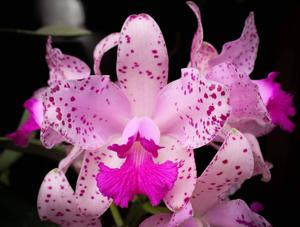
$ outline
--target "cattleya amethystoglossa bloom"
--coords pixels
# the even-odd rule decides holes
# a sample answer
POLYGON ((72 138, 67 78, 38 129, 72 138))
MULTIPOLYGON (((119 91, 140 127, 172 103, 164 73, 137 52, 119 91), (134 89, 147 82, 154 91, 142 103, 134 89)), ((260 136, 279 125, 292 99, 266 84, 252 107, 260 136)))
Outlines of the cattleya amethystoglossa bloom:
MULTIPOLYGON (((45 146, 50 148, 56 144, 62 139, 81 149, 86 151, 81 170, 85 175, 79 178, 82 189, 77 197, 86 197, 84 202, 89 205, 90 197, 96 198, 91 202, 100 204, 102 200, 110 202, 109 197, 119 206, 126 207, 136 194, 143 194, 147 196, 152 204, 156 205, 163 199, 168 207, 174 211, 183 207, 193 193, 196 177, 196 170, 193 149, 204 145, 212 141, 223 125, 229 115, 228 97, 226 88, 218 83, 200 77, 197 70, 192 68, 183 69, 181 78, 168 84, 168 54, 162 34, 157 24, 148 14, 131 15, 126 21, 119 36, 118 44, 117 71, 118 80, 117 84, 112 83, 107 76, 92 76, 79 80, 66 81, 58 80, 47 89, 43 97, 44 115, 41 132, 41 139, 45 146), (96 178, 99 191, 94 188, 96 178), (96 177, 95 173, 99 163, 99 172, 96 177), (101 200, 97 198, 101 195, 101 200)), ((48 204, 43 201, 49 192, 44 186, 39 206, 45 208, 48 204)), ((58 175, 57 179, 51 178, 51 184, 61 184, 58 175)), ((59 197, 61 192, 57 191, 53 196, 59 197)), ((106 209, 106 204, 102 211, 106 209)))
POLYGON ((292 96, 283 91, 278 83, 273 82, 276 74, 272 73, 266 79, 260 80, 251 80, 249 76, 254 67, 258 48, 259 40, 252 11, 246 20, 244 28, 240 38, 224 44, 220 55, 211 44, 203 41, 203 32, 199 8, 192 2, 188 2, 188 4, 195 14, 198 21, 198 27, 193 39, 189 65, 196 68, 200 71, 200 75, 212 80, 228 86, 230 90, 230 104, 232 111, 228 120, 229 125, 238 129, 242 132, 250 133, 256 136, 264 135, 271 131, 275 125, 279 125, 283 129, 290 132, 294 129, 294 125, 287 117, 295 115, 295 109, 292 102, 292 96))
POLYGON ((233 128, 227 135, 221 147, 211 162, 201 175, 197 180, 196 186, 190 201, 184 208, 179 211, 172 214, 157 214, 145 220, 139 227, 173 227, 177 226, 186 227, 204 227, 213 226, 232 227, 255 226, 260 227, 271 226, 264 218, 250 209, 245 202, 239 199, 233 200, 228 200, 228 192, 237 184, 241 184, 253 175, 254 167, 254 157, 251 151, 252 148, 247 139, 243 134, 233 128))

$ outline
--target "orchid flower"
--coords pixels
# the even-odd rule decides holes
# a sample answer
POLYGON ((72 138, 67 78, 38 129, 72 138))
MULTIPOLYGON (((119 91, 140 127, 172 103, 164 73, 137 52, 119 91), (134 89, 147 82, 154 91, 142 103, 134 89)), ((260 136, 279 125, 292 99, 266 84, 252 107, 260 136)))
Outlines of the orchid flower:
POLYGON ((90 159, 98 160, 87 165, 87 171, 96 169, 99 163, 100 170, 97 176, 86 178, 84 184, 88 189, 90 184, 95 184, 97 177, 97 184, 100 192, 105 196, 113 199, 114 203, 125 208, 137 193, 147 195, 152 204, 156 205, 163 199, 168 207, 172 210, 178 210, 184 206, 193 192, 196 178, 196 168, 192 149, 202 146, 212 141, 223 125, 229 115, 228 97, 226 89, 218 83, 200 78, 196 69, 190 68, 183 69, 181 78, 167 85, 168 73, 168 56, 166 46, 161 32, 157 24, 149 15, 141 14, 128 17, 120 33, 118 42, 117 69, 118 85, 111 82, 108 76, 92 76, 79 80, 66 81, 59 80, 52 84, 45 93, 43 102, 45 115, 42 125, 41 136, 42 141, 46 147, 50 148, 60 141, 61 137, 66 141, 83 150, 92 150, 96 152, 90 159), (101 156, 102 153, 109 157, 113 155, 118 156, 113 159, 106 159, 101 156))
POLYGON ((259 136, 266 134, 273 129, 275 124, 288 131, 292 131, 295 125, 287 118, 294 115, 295 111, 292 101, 292 96, 286 93, 281 89, 279 84, 272 82, 276 74, 271 74, 267 79, 255 81, 251 80, 249 76, 253 69, 257 53, 259 39, 255 25, 253 12, 252 11, 246 20, 244 28, 240 38, 236 40, 224 44, 220 55, 211 44, 203 41, 203 32, 199 8, 192 2, 188 2, 188 4, 195 14, 198 20, 198 28, 194 36, 191 52, 190 66, 198 68, 200 74, 211 80, 221 83, 230 87, 230 104, 232 108, 231 114, 228 120, 228 124, 244 132, 250 133, 259 136))
POLYGON ((177 226, 188 227, 200 227, 217 226, 221 227, 242 226, 260 227, 271 226, 265 219, 250 209, 245 202, 239 199, 233 200, 228 199, 229 190, 237 184, 240 184, 253 175, 254 167, 254 159, 251 146, 244 134, 234 129, 233 128, 226 138, 221 147, 209 165, 197 180, 196 186, 190 201, 183 209, 172 214, 157 214, 145 220, 139 227, 149 227, 153 226, 162 227, 173 227, 177 226))

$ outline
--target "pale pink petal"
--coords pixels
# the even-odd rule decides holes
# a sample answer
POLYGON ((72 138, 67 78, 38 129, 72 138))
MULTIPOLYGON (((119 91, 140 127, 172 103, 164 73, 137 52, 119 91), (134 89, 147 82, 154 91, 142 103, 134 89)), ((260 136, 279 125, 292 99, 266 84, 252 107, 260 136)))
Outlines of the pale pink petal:
POLYGON ((225 87, 215 82, 210 81, 202 77, 200 78, 197 69, 191 68, 182 69, 182 74, 181 78, 167 85, 159 94, 153 118, 159 127, 162 134, 166 134, 174 137, 180 141, 184 147, 191 148, 195 148, 203 146, 213 140, 217 133, 223 126, 229 114, 230 110, 228 93, 225 87))
POLYGON ((258 80, 252 80, 252 82, 258 85, 259 91, 262 98, 271 116, 273 123, 280 126, 283 130, 291 132, 295 129, 295 124, 288 118, 294 116, 296 112, 293 101, 293 96, 281 89, 281 84, 274 82, 274 80, 278 74, 277 72, 271 72, 266 79, 258 80))
POLYGON ((270 169, 272 166, 272 164, 264 161, 264 159, 258 142, 255 136, 254 135, 245 133, 244 135, 247 139, 252 149, 254 160, 254 169, 253 176, 261 174, 262 176, 262 181, 267 182, 271 180, 271 174, 270 169))
MULTIPOLYGON (((81 153, 78 157, 76 154, 77 158, 76 157, 72 163, 72 166, 76 172, 77 173, 79 173, 82 165, 83 159, 83 153, 85 152, 81 153)), ((63 147, 67 156, 72 152, 74 147, 71 145, 64 145, 64 147, 63 147)), ((76 155, 74 153, 76 153, 77 152, 74 152, 73 154, 74 156, 76 155)), ((68 163, 67 161, 64 162, 68 163)), ((66 166, 65 163, 64 165, 66 166)), ((60 166, 59 167, 61 170, 60 166)))
POLYGON ((200 76, 204 76, 209 69, 209 61, 217 56, 218 54, 215 48, 209 43, 204 41, 201 46, 197 53, 195 53, 194 59, 193 63, 192 60, 189 65, 190 67, 194 67, 198 69, 199 71, 200 76))
POLYGON ((206 220, 200 220, 199 218, 193 217, 188 219, 179 226, 181 227, 210 227, 210 225, 206 222, 204 221, 206 220))
POLYGON ((64 159, 62 159, 59 163, 59 164, 58 168, 65 173, 72 163, 74 163, 77 158, 82 154, 83 150, 78 147, 74 146, 64 159))
POLYGON ((235 200, 222 202, 211 209, 205 214, 203 218, 212 226, 233 227, 231 226, 238 227, 246 227, 244 226, 253 227, 271 227, 271 224, 267 221, 261 216, 251 211, 245 202, 239 199, 235 200))
POLYGON ((231 88, 230 103, 232 107, 232 111, 231 115, 229 119, 229 124, 234 127, 245 133, 250 133, 256 136, 261 136, 266 134, 270 132, 274 127, 272 120, 261 98, 257 86, 253 83, 249 83, 244 81, 233 83, 231 88))
POLYGON ((232 129, 223 143, 221 147, 211 162, 206 169, 197 180, 196 188, 193 194, 191 201, 196 215, 203 215, 218 202, 226 197, 232 187, 243 182, 252 176, 254 165, 253 155, 251 151, 251 147, 246 137, 235 129, 232 129))
POLYGON ((168 223, 167 227, 176 227, 183 223, 190 218, 193 217, 193 210, 192 206, 190 202, 188 202, 183 208, 178 211, 174 213, 173 214, 171 218, 169 223, 168 223))
POLYGON ((229 124, 234 127, 243 132, 247 132, 259 136, 263 135, 271 131, 274 127, 271 117, 260 95, 259 90, 257 85, 251 81, 247 75, 240 73, 237 69, 233 64, 228 62, 224 62, 211 68, 206 77, 211 80, 216 81, 220 83, 228 86, 230 90, 230 105, 232 109, 229 119, 229 124))
POLYGON ((224 62, 228 61, 232 63, 236 66, 240 73, 247 75, 249 75, 253 70, 257 54, 257 51, 259 42, 259 38, 256 30, 254 18, 254 14, 252 11, 246 20, 244 28, 240 38, 238 39, 224 44, 220 55, 210 61, 210 66, 214 66, 224 62))
POLYGON ((146 117, 139 118, 135 117, 129 121, 124 129, 122 136, 122 142, 123 144, 127 143, 128 139, 138 133, 144 138, 148 139, 148 140, 152 139, 157 144, 159 143, 160 133, 160 131, 156 124, 150 118, 146 117))
POLYGON ((198 7, 194 2, 190 1, 187 2, 187 3, 194 13, 197 19, 198 25, 197 30, 194 35, 191 49, 189 66, 194 67, 198 69, 200 73, 200 75, 202 75, 206 72, 208 65, 209 60, 217 56, 217 52, 215 48, 210 44, 206 42, 203 42, 203 31, 201 19, 200 11, 198 7))
MULTIPOLYGON (((50 148, 52 148, 54 145, 59 144, 64 141, 64 139, 62 135, 53 129, 49 127, 44 127, 42 124, 41 131, 41 138, 40 136, 41 141, 45 147, 50 148)), ((46 124, 46 122, 43 123, 46 124)))
POLYGON ((101 69, 100 71, 101 61, 102 59, 104 54, 111 49, 118 45, 120 37, 120 33, 112 33, 101 40, 96 46, 94 50, 93 56, 94 58, 94 71, 96 75, 101 75, 101 69))
POLYGON ((48 65, 49 71, 49 78, 48 83, 49 85, 58 80, 66 80, 81 79, 89 76, 90 74, 90 69, 84 62, 77 58, 72 56, 63 54, 58 48, 53 48, 52 45, 52 40, 50 36, 47 41, 46 50, 46 60, 48 65))
POLYGON ((199 67, 198 62, 200 55, 200 50, 202 45, 203 39, 203 30, 202 26, 201 17, 200 11, 198 7, 194 2, 190 1, 187 2, 187 4, 191 9, 194 13, 197 19, 197 29, 194 35, 191 48, 190 59, 190 63, 192 67, 197 67, 198 65, 199 67))
POLYGON ((167 227, 168 224, 172 216, 172 214, 156 214, 144 220, 139 226, 140 227, 167 227))
POLYGON ((116 85, 109 81, 108 76, 94 76, 82 80, 64 81, 59 81, 50 86, 44 96, 45 118, 43 122, 43 126, 41 132, 41 139, 46 147, 51 148, 56 142, 53 138, 48 136, 49 129, 58 132, 67 142, 85 149, 92 150, 100 147, 108 139, 112 136, 122 132, 130 116, 130 108, 126 97, 116 85))
POLYGON ((38 211, 39 215, 42 220, 48 220, 53 222, 63 227, 69 226, 76 227, 96 226, 100 227, 101 225, 98 218, 87 216, 82 215, 80 210, 77 206, 73 190, 69 184, 67 179, 62 171, 58 169, 54 169, 48 173, 44 179, 39 191, 37 205, 38 203, 38 211))
POLYGON ((187 205, 180 210, 172 214, 160 214, 154 215, 148 218, 142 222, 139 226, 140 227, 152 227, 156 226, 165 227, 180 227, 178 226, 185 227, 197 227, 198 225, 197 226, 193 220, 193 212, 192 207, 190 203, 187 204, 187 205), (195 224, 196 225, 191 225, 191 224, 195 224))
POLYGON ((168 70, 168 55, 163 36, 156 22, 148 15, 144 14, 132 15, 128 17, 122 28, 121 35, 118 47, 117 68, 118 81, 120 86, 126 94, 132 106, 133 110, 135 116, 151 115, 155 102, 156 96, 159 90, 167 84, 168 70))
POLYGON ((177 179, 172 189, 165 195, 164 201, 169 209, 173 211, 176 211, 180 209, 185 206, 192 194, 194 190, 197 176, 194 155, 193 150, 187 150, 182 148, 178 142, 174 139, 170 137, 166 136, 162 136, 161 139, 160 144, 163 148, 158 152, 158 158, 155 160, 159 163, 162 163, 168 160, 173 161, 171 162, 177 163, 178 170, 178 174, 177 179))
POLYGON ((112 201, 112 200, 108 198, 99 192, 97 185, 96 177, 99 171, 98 166, 99 162, 103 162, 110 166, 115 166, 119 167, 123 161, 118 158, 116 154, 112 152, 108 154, 108 151, 103 148, 96 151, 86 151, 84 157, 81 170, 79 174, 76 186, 76 191, 75 195, 77 203, 83 215, 87 216, 91 216, 98 217, 104 213, 109 207, 112 201))

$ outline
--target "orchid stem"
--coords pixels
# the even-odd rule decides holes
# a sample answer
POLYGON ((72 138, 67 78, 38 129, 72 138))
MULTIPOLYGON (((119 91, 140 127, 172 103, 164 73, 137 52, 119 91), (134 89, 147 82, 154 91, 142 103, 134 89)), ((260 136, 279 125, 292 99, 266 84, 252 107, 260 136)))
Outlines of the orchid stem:
POLYGON ((110 205, 110 210, 116 225, 118 226, 116 227, 120 227, 124 225, 124 223, 121 216, 119 211, 117 207, 113 204, 110 205))
POLYGON ((147 203, 144 203, 141 205, 143 209, 149 213, 153 214, 164 213, 169 213, 170 211, 165 207, 155 206, 157 207, 152 206, 149 202, 145 202, 147 203))

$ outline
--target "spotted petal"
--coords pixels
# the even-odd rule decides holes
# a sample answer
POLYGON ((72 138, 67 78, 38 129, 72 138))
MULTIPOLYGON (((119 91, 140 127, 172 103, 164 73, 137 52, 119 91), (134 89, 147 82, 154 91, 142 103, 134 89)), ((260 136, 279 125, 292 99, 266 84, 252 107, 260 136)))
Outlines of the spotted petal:
POLYGON ((109 155, 105 152, 105 148, 102 148, 101 151, 86 151, 84 157, 81 170, 79 174, 76 186, 76 191, 75 195, 77 203, 80 208, 82 215, 98 217, 104 213, 109 207, 112 201, 100 193, 96 183, 96 176, 99 171, 98 166, 99 162, 104 162, 110 166, 119 167, 122 162, 114 153, 109 155))
POLYGON ((126 94, 131 103, 135 116, 150 115, 152 112, 156 96, 159 90, 166 85, 168 74, 168 56, 166 46, 161 32, 155 21, 148 15, 143 14, 138 15, 132 15, 128 17, 122 28, 120 40, 118 47, 117 68, 117 74, 120 86, 126 94))
POLYGON ((241 183, 252 176, 254 165, 253 155, 252 154, 250 145, 244 135, 234 129, 228 135, 221 147, 211 162, 206 169, 197 180, 196 188, 193 194, 191 201, 196 214, 201 216, 204 214, 219 201, 224 199, 227 195, 228 191, 237 184, 241 183))
POLYGON ((257 54, 259 39, 255 25, 254 17, 254 13, 252 11, 246 20, 244 28, 240 38, 234 41, 229 42, 224 44, 222 50, 221 54, 209 62, 212 67, 221 63, 228 61, 234 64, 242 74, 249 75, 253 70, 257 54))
POLYGON ((197 19, 198 25, 197 29, 194 35, 191 49, 190 58, 190 62, 189 66, 194 67, 198 69, 200 73, 200 75, 202 75, 206 72, 208 65, 209 60, 217 56, 217 52, 215 48, 210 44, 206 42, 203 42, 203 31, 201 19, 200 11, 198 7, 194 2, 190 1, 187 2, 187 3, 194 13, 197 19))
POLYGON ((271 227, 271 224, 267 221, 261 216, 251 210, 243 200, 237 199, 238 200, 233 200, 220 203, 206 213, 204 217, 208 223, 212 226, 216 226, 229 227, 233 226, 238 227, 252 226, 259 227, 271 227))
POLYGON ((101 225, 98 218, 87 216, 82 215, 79 207, 77 206, 73 190, 67 181, 66 177, 62 171, 58 169, 54 169, 48 173, 44 179, 39 191, 38 200, 38 211, 39 215, 42 220, 49 220, 63 227, 70 226, 74 227, 91 226, 96 226, 100 227, 101 225))
POLYGON ((70 55, 63 54, 58 48, 53 48, 52 45, 52 40, 50 36, 47 41, 46 50, 46 59, 49 69, 49 77, 48 84, 50 85, 54 82, 58 80, 63 80, 68 79, 66 80, 81 79, 87 77, 90 75, 90 68, 84 62, 77 58, 70 55))
POLYGON ((253 174, 254 176, 257 175, 262 174, 262 181, 267 182, 271 180, 271 174, 270 169, 272 166, 272 164, 268 162, 265 162, 263 156, 258 142, 255 136, 251 134, 246 134, 248 133, 244 134, 248 141, 251 146, 254 158, 254 170, 253 174))
POLYGON ((193 216, 193 212, 192 207, 190 203, 187 204, 187 205, 177 212, 176 212, 172 214, 160 214, 154 215, 149 218, 148 218, 141 223, 139 227, 154 227, 152 226, 161 227, 175 227, 182 226, 181 224, 185 222, 185 221, 193 216))
POLYGON ((139 226, 140 227, 166 227, 168 224, 172 216, 172 214, 165 214, 161 213, 163 214, 157 214, 150 217, 144 220, 139 226))
POLYGON ((101 61, 102 59, 104 54, 109 50, 116 46, 119 42, 120 34, 118 33, 112 33, 101 40, 96 46, 94 50, 93 57, 94 55, 94 71, 96 75, 101 75, 101 69, 100 71, 101 61))
POLYGON ((257 85, 251 81, 247 75, 240 73, 234 64, 227 62, 225 62, 212 67, 206 76, 209 79, 227 85, 230 89, 230 105, 233 109, 229 118, 229 122, 231 126, 236 128, 243 132, 247 132, 259 136, 264 135, 272 130, 274 126, 272 120, 264 103, 259 92, 259 89, 257 85))
POLYGON ((130 115, 130 108, 126 97, 116 85, 110 82, 108 76, 94 76, 86 79, 69 81, 59 81, 50 86, 45 94, 43 103, 45 108, 45 119, 42 126, 41 137, 42 141, 46 147, 50 148, 57 142, 49 132, 54 130, 67 141, 84 149, 92 150, 101 147, 105 141, 115 134, 121 133, 130 115))
POLYGON ((211 141, 222 127, 228 116, 229 116, 230 108, 228 104, 228 94, 225 87, 215 82, 209 81, 204 78, 200 78, 197 70, 193 68, 187 68, 182 70, 182 74, 181 78, 169 84, 160 92, 153 118, 159 126, 162 134, 166 134, 174 137, 182 143, 184 147, 191 148, 195 148, 203 146, 211 141))
POLYGON ((183 149, 180 145, 176 140, 172 138, 164 135, 161 139, 160 144, 163 148, 160 150, 158 158, 156 159, 160 164, 168 160, 172 161, 173 163, 177 163, 178 171, 178 176, 176 181, 172 189, 165 196, 164 200, 169 209, 176 211, 182 208, 189 200, 192 194, 195 187, 196 179, 197 175, 195 161, 194 157, 193 150, 189 150, 183 149))

